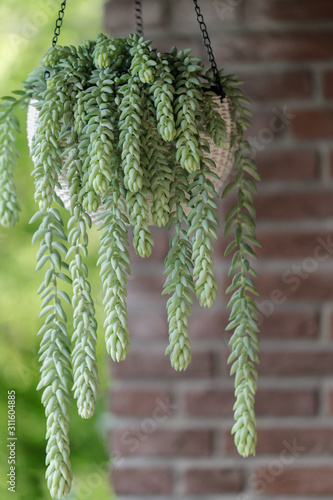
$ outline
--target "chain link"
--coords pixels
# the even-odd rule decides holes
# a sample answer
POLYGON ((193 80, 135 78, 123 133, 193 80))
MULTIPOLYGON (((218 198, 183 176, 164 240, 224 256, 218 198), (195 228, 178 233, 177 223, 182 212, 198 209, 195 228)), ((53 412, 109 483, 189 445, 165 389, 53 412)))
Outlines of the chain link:
POLYGON ((141 0, 135 0, 135 7, 136 27, 136 32, 141 38, 143 35, 143 23, 142 8, 142 4, 141 0))
POLYGON ((61 8, 58 13, 58 19, 56 20, 54 34, 52 41, 52 46, 54 47, 57 43, 60 32, 62 25, 64 16, 64 12, 66 7, 66 1, 68 0, 63 0, 62 5, 61 3, 61 8))
MULTIPOLYGON (((52 47, 54 47, 57 43, 60 32, 62 25, 64 16, 64 12, 66 7, 66 1, 68 0, 63 0, 61 7, 58 13, 58 17, 55 24, 54 35, 52 41, 52 47)), ((50 71, 46 70, 44 74, 44 76, 45 80, 49 78, 50 76, 50 71)))
POLYGON ((202 14, 199 6, 197 0, 193 0, 194 5, 197 18, 203 37, 204 43, 206 48, 213 73, 218 92, 221 96, 222 100, 225 96, 225 94, 222 87, 218 70, 212 47, 210 38, 207 29, 207 27, 202 14))

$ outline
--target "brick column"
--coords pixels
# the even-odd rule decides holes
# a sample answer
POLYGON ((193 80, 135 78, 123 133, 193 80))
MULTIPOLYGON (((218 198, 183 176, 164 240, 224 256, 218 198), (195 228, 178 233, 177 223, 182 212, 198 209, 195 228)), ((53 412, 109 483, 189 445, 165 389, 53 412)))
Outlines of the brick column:
MULTIPOLYGON (((194 307, 190 325, 190 333, 193 346, 193 362, 185 373, 174 373, 164 352, 167 345, 166 300, 161 294, 163 281, 163 261, 168 250, 169 233, 163 230, 154 230, 155 248, 151 259, 143 260, 134 256, 128 296, 132 344, 129 359, 119 364, 112 363, 113 379, 110 408, 114 423, 110 436, 110 450, 117 458, 113 474, 113 483, 119 499, 217 500, 301 499, 305 496, 310 500, 333 494, 332 464, 333 442, 333 339, 332 335, 333 255, 333 99, 333 3, 329 1, 265 0, 205 0, 200 2, 206 18, 219 66, 244 78, 246 95, 251 99, 254 117, 249 136, 263 181, 256 199, 259 236, 264 245, 257 266, 261 296, 257 303, 262 313, 260 381, 256 406, 259 436, 257 457, 245 460, 237 455, 230 432, 232 424, 233 384, 226 365, 228 336, 224 331, 227 319, 225 290, 228 264, 223 255, 226 244, 222 237, 225 206, 220 202, 221 236, 216 247, 216 272, 220 287, 219 299, 211 311, 194 307)), ((153 45, 161 49, 193 47, 194 53, 206 58, 191 0, 143 0, 146 38, 153 39, 153 45)), ((113 36, 123 36, 134 30, 133 4, 132 0, 112 0, 106 6, 106 27, 113 36)))

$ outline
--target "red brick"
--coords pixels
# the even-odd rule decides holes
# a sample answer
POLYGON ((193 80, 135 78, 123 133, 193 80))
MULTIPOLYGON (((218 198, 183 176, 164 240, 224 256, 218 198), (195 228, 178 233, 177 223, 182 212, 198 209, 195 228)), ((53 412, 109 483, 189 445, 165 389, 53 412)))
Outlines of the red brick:
POLYGON ((290 390, 266 389, 264 390, 259 390, 256 396, 256 400, 255 407, 257 415, 279 415, 288 416, 292 415, 309 416, 315 415, 318 410, 318 395, 316 390, 290 390))
MULTIPOLYGON (((286 304, 288 300, 314 300, 318 301, 327 300, 332 300, 333 296, 333 285, 331 277, 329 273, 325 273, 311 272, 310 265, 316 267, 317 264, 315 260, 311 258, 303 260, 302 265, 292 265, 285 270, 278 273, 259 272, 258 278, 255 282, 256 287, 261 296, 256 301, 258 307, 261 312, 262 316, 260 320, 260 326, 266 317, 270 317, 281 305, 286 304)), ((230 278, 225 277, 223 284, 224 290, 232 283, 230 278)), ((225 296, 221 286, 221 292, 223 299, 225 296)))
MULTIPOLYGON (((193 6, 189 5, 188 0, 178 0, 175 2, 171 2, 171 15, 170 24, 176 33, 198 33, 199 27, 196 15, 193 6)), ((222 8, 226 6, 219 5, 219 2, 202 2, 200 7, 206 23, 210 31, 221 28, 221 23, 229 23, 235 21, 238 16, 238 10, 233 8, 222 8)))
POLYGON ((286 350, 277 350, 271 351, 265 350, 260 353, 260 364, 258 368, 259 374, 262 376, 277 376, 281 377, 292 376, 307 376, 311 377, 316 376, 322 376, 333 375, 333 352, 321 351, 316 351, 312 350, 311 352, 301 351, 294 352, 286 350))
POLYGON ((329 467, 305 468, 285 468, 278 458, 266 468, 261 468, 256 470, 256 477, 253 482, 256 484, 256 488, 258 492, 270 495, 272 494, 283 495, 322 495, 326 497, 333 494, 333 490, 332 469, 329 467))
POLYGON ((226 62, 245 62, 258 61, 262 62, 287 61, 303 62, 308 61, 320 61, 331 60, 332 54, 331 48, 333 44, 333 33, 330 31, 293 33, 286 31, 279 33, 274 32, 264 33, 244 34, 244 32, 233 35, 224 33, 220 35, 211 35, 213 47, 217 47, 216 54, 218 62, 223 66, 226 62))
POLYGON ((190 337, 193 339, 218 339, 223 340, 228 322, 229 312, 224 313, 216 311, 211 310, 207 311, 202 310, 199 312, 194 310, 189 321, 189 327, 190 337))
MULTIPOLYGON (((120 34, 127 36, 129 32, 135 32, 135 21, 134 6, 132 0, 109 0, 105 6, 105 13, 104 18, 105 28, 114 36, 120 34)), ((145 0, 143 4, 144 26, 151 28, 159 28, 165 25, 166 17, 165 6, 165 2, 157 2, 153 0, 145 0)))
MULTIPOLYGON (((280 455, 283 450, 287 450, 291 453, 290 448, 292 448, 299 454, 296 456, 315 455, 321 456, 333 454, 333 428, 307 428, 303 429, 297 428, 274 428, 262 429, 258 427, 258 440, 256 450, 256 455, 280 455)), ((226 446, 228 453, 235 454, 237 453, 234 443, 233 437, 229 432, 225 431, 226 446)))
POLYGON ((244 484, 243 475, 240 469, 201 468, 203 469, 196 468, 185 471, 183 480, 185 492, 192 494, 222 494, 228 492, 237 492, 242 491, 243 485, 244 484))
POLYGON ((164 390, 150 390, 146 389, 142 390, 138 389, 128 389, 122 388, 112 390, 111 397, 111 410, 115 415, 138 416, 150 416, 156 412, 164 411, 167 414, 172 411, 170 407, 171 397, 169 392, 164 390))
MULTIPOLYGON (((287 300, 299 300, 304 299, 317 300, 331 300, 333 297, 333 285, 331 277, 329 273, 307 272, 311 268, 306 266, 308 266, 307 259, 303 259, 302 266, 293 265, 281 273, 259 273, 259 278, 256 282, 256 286, 262 297, 258 299, 257 304, 263 315, 271 314, 277 306, 286 303, 287 300)), ((315 266, 317 262, 313 259, 308 263, 315 266)))
POLYGON ((257 167, 262 180, 305 180, 317 178, 319 173, 319 156, 313 151, 272 151, 266 152, 259 152, 256 156, 257 167))
POLYGON ((328 405, 328 410, 331 415, 333 415, 333 390, 330 390, 327 395, 328 405))
POLYGON ((261 327, 260 338, 265 339, 281 339, 285 340, 290 339, 299 339, 301 340, 314 339, 318 337, 319 325, 319 316, 316 311, 304 310, 294 310, 293 312, 285 311, 278 311, 272 312, 272 304, 266 304, 270 309, 261 308, 261 312, 263 313, 263 321, 261 327))
POLYGON ((282 136, 285 132, 289 121, 288 117, 283 117, 284 120, 288 120, 288 122, 282 122, 281 117, 284 111, 278 112, 275 107, 271 112, 258 112, 254 113, 251 119, 251 124, 246 132, 246 136, 252 146, 255 150, 255 154, 263 149, 275 139, 282 136))
POLYGON ((297 137, 305 139, 331 139, 333 134, 333 109, 316 109, 312 110, 294 110, 295 116, 291 123, 293 134, 297 137))
POLYGON ((167 469, 152 467, 141 467, 129 468, 128 467, 119 469, 113 469, 112 477, 115 493, 119 495, 142 495, 163 494, 170 493, 172 486, 172 481, 171 472, 167 469))
POLYGON ((295 443, 298 447, 302 447, 304 449, 299 453, 302 455, 308 454, 321 455, 319 456, 333 454, 333 428, 322 428, 318 429, 310 428, 302 429, 296 428, 294 429, 259 429, 258 436, 257 454, 279 454, 285 447, 285 442, 290 444, 295 443))
POLYGON ((333 4, 328 0, 318 0, 314 2, 310 0, 248 0, 245 4, 247 18, 252 21, 260 22, 271 21, 295 21, 299 22, 304 21, 328 21, 333 19, 333 4))
POLYGON ((270 101, 275 99, 302 98, 309 98, 312 94, 312 80, 310 74, 305 71, 300 72, 293 72, 278 74, 261 74, 257 72, 253 75, 241 75, 244 82, 242 89, 246 96, 252 101, 270 101))
POLYGON ((185 372, 178 372, 171 367, 169 356, 165 356, 163 350, 163 345, 158 352, 150 350, 130 352, 126 360, 119 363, 112 363, 112 370, 114 378, 129 379, 176 379, 180 381, 189 378, 202 378, 211 377, 213 373, 213 357, 211 353, 207 352, 200 353, 195 351, 192 356, 192 360, 189 366, 185 372))
POLYGON ((193 416, 202 416, 209 417, 231 415, 234 402, 234 393, 233 389, 209 389, 205 390, 189 390, 183 394, 184 406, 185 414, 193 416))
POLYGON ((330 329, 328 334, 331 339, 333 338, 333 315, 331 315, 330 322, 330 329))
POLYGON ((148 268, 146 273, 143 273, 143 271, 133 267, 131 276, 130 276, 127 287, 128 297, 128 301, 133 302, 136 306, 139 302, 148 304, 150 299, 159 300, 164 304, 166 301, 165 297, 161 295, 163 290, 163 286, 165 281, 165 276, 163 276, 164 269, 156 270, 152 273, 152 268, 148 268))
POLYGON ((332 192, 326 191, 292 192, 267 193, 260 193, 256 196, 254 201, 258 219, 263 220, 276 220, 280 219, 289 220, 293 219, 316 218, 328 217, 333 215, 332 192))
MULTIPOLYGON (((331 302, 333 281, 324 266, 297 281, 297 269, 291 269, 314 255, 316 236, 325 237, 325 220, 332 216, 331 181, 327 179, 319 190, 321 153, 317 152, 313 141, 293 135, 293 123, 273 122, 280 131, 273 131, 269 123, 275 117, 273 109, 284 105, 296 107, 302 112, 316 104, 308 102, 314 95, 314 75, 318 69, 323 87, 321 95, 333 99, 333 72, 331 68, 333 33, 329 23, 333 2, 311 3, 307 0, 255 0, 232 2, 224 1, 201 2, 219 66, 234 68, 244 61, 245 92, 257 102, 255 124, 250 132, 255 139, 268 138, 269 142, 261 141, 255 155, 263 181, 258 196, 259 235, 265 245, 259 256, 266 260, 262 268, 257 264, 261 280, 260 288, 264 295, 258 301, 263 307, 261 371, 263 383, 257 393, 256 406, 259 427, 258 462, 246 462, 233 451, 229 451, 228 466, 220 460, 225 452, 217 426, 220 419, 231 424, 234 398, 229 375, 217 380, 221 365, 228 374, 225 359, 218 365, 219 349, 217 339, 221 339, 221 351, 226 351, 224 343, 231 334, 223 332, 227 321, 226 298, 211 311, 193 308, 189 330, 195 350, 192 364, 186 373, 176 373, 170 366, 169 356, 163 356, 167 344, 166 297, 160 297, 164 281, 162 262, 167 251, 169 234, 162 230, 154 231, 155 247, 151 258, 143 260, 132 253, 133 271, 129 284, 130 333, 134 340, 128 361, 118 364, 112 363, 115 376, 113 406, 115 431, 109 434, 115 451, 132 457, 115 471, 116 490, 120 497, 138 498, 192 496, 242 496, 242 483, 237 486, 238 476, 252 476, 255 469, 266 465, 269 478, 262 496, 312 498, 331 497, 332 470, 323 474, 319 464, 328 469, 333 455, 330 424, 321 420, 323 408, 333 416, 333 385, 325 388, 333 369, 329 332, 329 318, 322 314, 322 306, 331 302), (284 439, 289 438, 292 446, 294 433, 308 448, 297 461, 283 464, 283 471, 278 468, 284 439), (169 420, 154 427, 155 400, 158 394, 163 395, 169 420), (230 23, 230 18, 221 19, 216 6, 237 4, 232 13, 232 29, 221 30, 221 21, 230 23), (282 306, 275 302, 274 287, 287 299, 282 306), (306 227, 307 219, 318 222, 318 231, 306 227), (295 231, 282 227, 285 221, 294 223, 295 231), (131 434, 117 440, 111 438, 127 431, 131 434), (181 407, 174 409, 173 390, 181 407), (326 399, 321 401, 319 416, 318 397, 322 392, 326 399), (308 387, 305 383, 297 390, 302 380, 312 380, 308 387), (236 25, 237 17, 245 12, 246 16, 236 25), (319 321, 323 337, 319 343, 319 321), (196 439, 200 432, 209 437, 196 439), (310 21, 305 28, 298 23, 310 21), (269 234, 261 228, 268 226, 269 234)), ((143 5, 146 34, 160 50, 169 50, 175 44, 178 49, 193 46, 195 55, 207 58, 191 4, 186 18, 186 0, 144 0, 143 5)), ((134 27, 133 1, 115 0, 109 4, 106 22, 112 33, 127 35, 134 27)), ((222 257, 222 237, 217 246, 217 270, 221 276, 225 261, 222 257)), ((259 498, 261 492, 250 483, 245 493, 259 498)), ((322 139, 321 119, 316 134, 322 139)), ((228 429, 225 438, 233 442, 228 429)), ((326 113, 324 103, 317 105, 326 113)), ((331 156, 333 180, 333 152, 331 156)))
POLYGON ((149 310, 149 312, 134 312, 130 311, 128 321, 129 332, 132 339, 158 339, 166 341, 168 337, 168 328, 166 311, 159 311, 149 310))
POLYGON ((325 72, 323 77, 324 79, 324 93, 325 97, 329 98, 333 98, 333 71, 331 70, 326 72, 325 72))
MULTIPOLYGON (((257 235, 263 247, 257 249, 257 254, 259 258, 289 258, 294 257, 298 258, 305 257, 315 257, 319 244, 317 239, 320 238, 325 241, 330 237, 329 233, 322 233, 314 232, 310 233, 306 232, 284 232, 276 233, 258 231, 257 235)), ((324 249, 320 253, 324 255, 324 249)))
MULTIPOLYGON (((262 245, 261 249, 256 246, 255 251, 261 262, 261 259, 273 259, 311 257, 315 259, 319 262, 326 262, 329 258, 329 254, 325 246, 326 244, 330 245, 331 237, 331 233, 323 232, 311 232, 287 231, 281 230, 277 231, 267 230, 261 230, 257 228, 257 237, 262 245)), ((227 247, 233 239, 232 234, 225 238, 221 235, 215 250, 219 257, 223 258, 227 247)), ((231 260, 233 252, 225 258, 231 260)))
POLYGON ((197 457, 210 456, 212 453, 212 442, 213 436, 211 431, 205 430, 195 430, 187 429, 183 431, 179 430, 158 430, 156 422, 152 419, 147 419, 142 421, 140 425, 129 428, 124 430, 118 429, 111 433, 113 448, 113 453, 119 456, 148 456, 159 457, 179 456, 197 457))
MULTIPOLYGON (((313 390, 292 390, 262 389, 257 392, 256 399, 256 415, 300 415, 302 416, 313 415, 317 412, 318 402, 317 392, 313 390)), ((217 416, 232 415, 234 402, 234 391, 231 389, 212 389, 210 390, 202 390, 188 391, 183 395, 185 412, 189 415, 194 416, 216 417, 217 416)))

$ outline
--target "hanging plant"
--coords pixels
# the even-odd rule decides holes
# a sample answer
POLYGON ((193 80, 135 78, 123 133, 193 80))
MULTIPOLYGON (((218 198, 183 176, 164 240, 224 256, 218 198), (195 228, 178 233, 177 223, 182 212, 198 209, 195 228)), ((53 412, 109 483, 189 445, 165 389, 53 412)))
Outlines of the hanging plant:
POLYGON ((101 232, 98 264, 104 293, 106 349, 114 361, 124 360, 129 352, 130 336, 127 324, 126 286, 130 268, 128 233, 131 229, 135 252, 142 257, 149 257, 154 244, 149 225, 171 228, 174 233, 165 262, 166 279, 163 293, 170 296, 167 302, 169 345, 166 350, 175 370, 185 370, 191 361, 188 320, 195 295, 202 307, 212 307, 218 291, 213 268, 213 243, 217 238, 217 193, 235 162, 235 178, 224 189, 223 198, 233 191, 237 192, 237 204, 228 210, 225 219, 225 237, 233 230, 234 238, 226 250, 226 255, 233 254, 229 275, 234 277, 227 292, 232 294, 228 305, 231 309, 228 330, 234 330, 230 342, 232 351, 228 361, 235 376, 235 424, 232 430, 239 453, 244 456, 255 453, 256 439, 254 401, 256 389, 258 353, 256 291, 252 278, 256 276, 251 259, 257 257, 252 247, 260 246, 255 233, 255 215, 251 193, 256 192, 255 180, 259 179, 254 162, 246 154, 251 148, 242 135, 249 124, 245 99, 234 76, 227 76, 217 70, 212 54, 208 33, 206 39, 213 70, 205 71, 200 59, 192 56, 190 50, 161 53, 150 48, 150 42, 135 34, 125 38, 110 38, 100 33, 94 41, 86 41, 77 47, 54 45, 44 54, 40 67, 34 69, 15 96, 3 98, 0 107, 0 222, 5 227, 14 225, 19 216, 13 174, 16 161, 15 135, 20 129, 15 114, 17 107, 28 108, 28 135, 34 166, 35 199, 39 207, 30 222, 40 224, 33 237, 34 244, 38 241, 37 270, 44 268, 45 275, 38 292, 42 301, 40 316, 44 322, 39 331, 41 376, 39 385, 47 419, 47 482, 52 498, 68 496, 72 480, 68 432, 69 422, 68 410, 73 394, 81 417, 90 418, 94 412, 98 383, 96 352, 97 327, 86 262, 88 251, 88 229, 94 221, 101 232), (64 303, 73 307, 73 332, 68 332, 64 303), (59 208, 64 206, 71 213, 66 229, 59 208), (62 282, 72 284, 72 298, 62 288, 62 282))

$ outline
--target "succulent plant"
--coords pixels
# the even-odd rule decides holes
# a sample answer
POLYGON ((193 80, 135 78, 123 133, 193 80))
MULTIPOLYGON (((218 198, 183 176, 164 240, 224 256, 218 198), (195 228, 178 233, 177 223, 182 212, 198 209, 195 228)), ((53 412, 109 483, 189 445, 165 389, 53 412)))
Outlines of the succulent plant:
MULTIPOLYGON (((106 348, 114 361, 124 360, 129 352, 130 336, 127 325, 126 286, 130 268, 128 245, 128 225, 132 232, 135 252, 142 257, 149 257, 154 244, 149 225, 166 226, 174 231, 165 263, 167 276, 163 293, 170 295, 167 305, 171 364, 177 370, 185 370, 191 361, 191 346, 188 329, 188 320, 195 295, 202 307, 211 307, 217 297, 217 285, 214 278, 213 247, 218 228, 214 162, 209 156, 209 143, 213 142, 220 148, 227 147, 226 124, 218 112, 211 73, 205 71, 201 60, 190 55, 191 50, 160 52, 150 49, 150 42, 137 35, 111 40, 101 33, 95 41, 87 41, 76 47, 53 46, 44 54, 41 66, 33 70, 23 85, 23 89, 3 99, 0 105, 0 223, 6 227, 15 225, 19 211, 13 175, 17 154, 14 137, 20 128, 15 113, 17 107, 35 106, 39 112, 31 149, 34 165, 35 198, 39 208, 30 222, 40 222, 32 241, 39 241, 37 269, 44 268, 45 276, 40 287, 42 324, 40 351, 42 401, 47 419, 47 482, 52 496, 57 499, 69 494, 72 478, 69 456, 69 409, 72 391, 82 418, 92 417, 97 394, 98 380, 96 353, 97 326, 86 261, 88 252, 88 230, 97 212, 101 232, 99 262, 104 295, 106 348), (62 191, 68 189, 70 218, 66 230, 59 207, 63 207, 62 191), (73 313, 73 333, 68 333, 64 303, 71 305, 73 313), (72 298, 62 288, 62 282, 72 284, 72 298)), ((251 149, 243 134, 248 125, 246 101, 234 76, 226 76, 220 71, 220 82, 231 106, 231 117, 235 127, 231 142, 236 168, 235 177, 224 190, 224 197, 234 190, 238 193, 236 203, 226 214, 225 236, 233 230, 234 238, 226 250, 226 255, 233 253, 230 274, 234 279, 228 290, 232 295, 229 305, 231 312, 228 330, 234 330, 230 343, 232 351, 229 359, 235 379, 235 444, 242 455, 254 454, 256 442, 254 399, 256 389, 258 353, 256 290, 252 278, 256 276, 251 259, 257 257, 252 247, 260 246, 255 233, 255 215, 251 193, 256 191, 255 180, 259 180, 255 164, 246 153, 251 149)))

